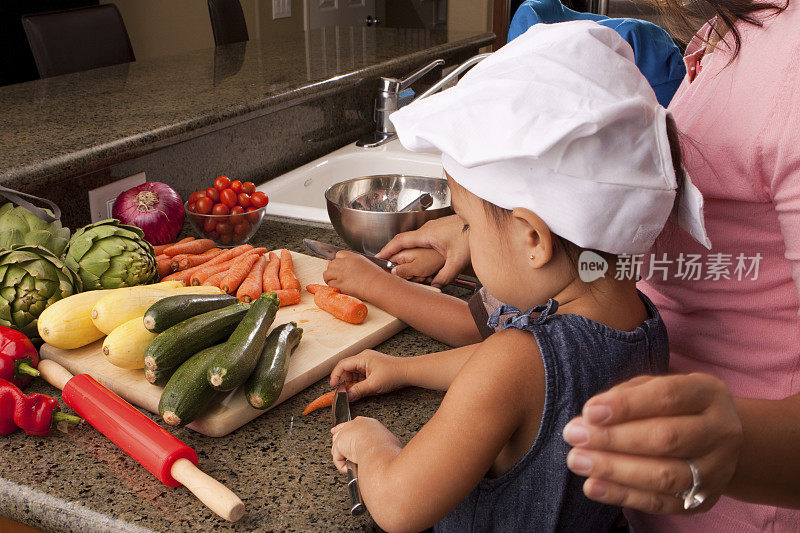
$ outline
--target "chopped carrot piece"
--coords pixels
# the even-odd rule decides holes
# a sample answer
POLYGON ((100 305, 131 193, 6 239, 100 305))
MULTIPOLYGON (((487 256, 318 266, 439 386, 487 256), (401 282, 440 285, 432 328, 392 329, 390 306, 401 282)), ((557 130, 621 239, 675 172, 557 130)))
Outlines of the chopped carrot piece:
POLYGON ((318 290, 314 295, 314 300, 317 307, 324 310, 332 315, 336 318, 352 324, 359 324, 364 321, 367 315, 367 307, 362 301, 354 297, 346 295, 330 290, 318 290))
POLYGON ((324 394, 314 400, 308 404, 305 408, 301 414, 305 416, 318 409, 332 406, 333 400, 336 392, 335 390, 324 394))
POLYGON ((294 305, 300 302, 301 296, 299 291, 295 289, 290 289, 286 290, 282 289, 282 290, 273 291, 278 298, 280 303, 279 307, 285 307, 290 305, 294 305))

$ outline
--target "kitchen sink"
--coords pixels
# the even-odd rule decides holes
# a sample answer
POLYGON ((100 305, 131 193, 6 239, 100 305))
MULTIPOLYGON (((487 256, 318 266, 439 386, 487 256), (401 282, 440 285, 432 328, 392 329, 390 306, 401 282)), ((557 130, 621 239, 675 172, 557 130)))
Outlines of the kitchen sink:
POLYGON ((330 225, 324 193, 329 186, 344 180, 365 176, 384 174, 402 174, 427 177, 442 177, 441 155, 437 153, 433 154, 413 153, 405 150, 397 139, 376 148, 363 148, 351 144, 258 186, 257 190, 262 191, 269 196, 269 205, 266 216, 281 219, 290 219, 330 225))

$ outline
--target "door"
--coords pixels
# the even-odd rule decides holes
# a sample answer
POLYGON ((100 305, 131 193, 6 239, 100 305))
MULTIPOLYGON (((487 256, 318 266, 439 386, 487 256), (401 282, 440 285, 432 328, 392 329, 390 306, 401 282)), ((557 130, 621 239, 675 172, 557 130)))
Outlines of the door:
POLYGON ((379 15, 376 11, 376 0, 305 0, 304 4, 305 18, 305 29, 315 29, 330 26, 366 26, 376 24, 375 20, 380 20, 379 15))

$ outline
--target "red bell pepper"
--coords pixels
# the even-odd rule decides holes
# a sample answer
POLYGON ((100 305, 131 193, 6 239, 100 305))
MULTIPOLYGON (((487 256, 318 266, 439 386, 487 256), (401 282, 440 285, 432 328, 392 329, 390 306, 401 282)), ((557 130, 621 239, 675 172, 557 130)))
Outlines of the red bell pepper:
POLYGON ((39 361, 39 356, 34 346, 28 338, 20 332, 0 325, 0 378, 8 381, 21 388, 28 384, 33 377, 39 376, 39 372, 35 369, 39 361))
POLYGON ((37 393, 26 395, 18 388, 8 381, 0 378, 0 434, 8 434, 20 429, 31 435, 46 435, 51 431, 52 427, 63 421, 77 423, 83 422, 80 417, 59 412, 60 407, 58 401, 51 397, 37 393))

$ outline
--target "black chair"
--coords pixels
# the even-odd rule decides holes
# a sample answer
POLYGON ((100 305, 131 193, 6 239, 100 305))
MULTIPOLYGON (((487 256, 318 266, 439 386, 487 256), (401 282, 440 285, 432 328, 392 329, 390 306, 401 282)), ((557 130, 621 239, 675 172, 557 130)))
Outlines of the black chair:
POLYGON ((207 0, 214 38, 216 46, 239 42, 248 41, 249 37, 243 11, 239 0, 207 0))
POLYGON ((134 55, 125 25, 119 12, 114 4, 105 4, 97 6, 22 16, 22 24, 28 39, 40 77, 45 78, 63 74, 135 61, 134 55))

